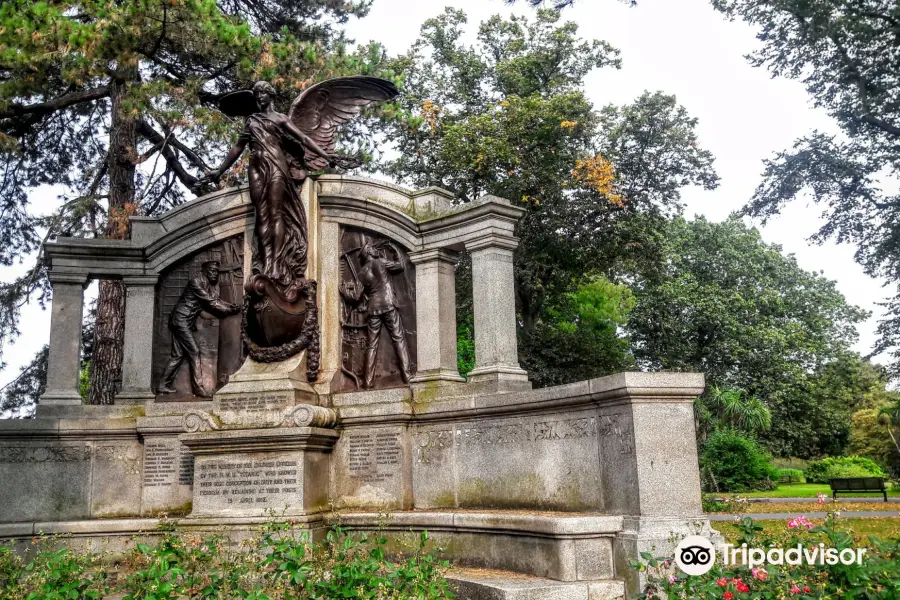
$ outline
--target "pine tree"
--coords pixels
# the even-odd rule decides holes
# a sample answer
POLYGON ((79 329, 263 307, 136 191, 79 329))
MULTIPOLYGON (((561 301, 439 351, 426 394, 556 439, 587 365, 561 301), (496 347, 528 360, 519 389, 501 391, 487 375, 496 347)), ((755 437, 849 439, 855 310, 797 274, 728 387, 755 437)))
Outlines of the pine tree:
MULTIPOLYGON (((153 215, 185 201, 196 188, 197 181, 228 145, 239 125, 213 108, 218 96, 262 78, 273 82, 287 100, 313 82, 329 76, 372 71, 384 58, 379 46, 367 46, 347 55, 342 37, 335 27, 351 16, 364 16, 369 2, 242 0, 85 0, 54 1, 10 0, 0 5, 0 265, 10 265, 37 250, 35 266, 20 279, 0 285, 0 350, 18 334, 19 307, 31 297, 45 303, 50 291, 40 244, 56 235, 126 239, 130 215, 153 215), (47 218, 33 214, 28 196, 38 185, 62 185, 61 209, 47 218)), ((93 347, 90 404, 112 404, 121 376, 124 300, 124 285, 118 281, 101 281, 93 347)))

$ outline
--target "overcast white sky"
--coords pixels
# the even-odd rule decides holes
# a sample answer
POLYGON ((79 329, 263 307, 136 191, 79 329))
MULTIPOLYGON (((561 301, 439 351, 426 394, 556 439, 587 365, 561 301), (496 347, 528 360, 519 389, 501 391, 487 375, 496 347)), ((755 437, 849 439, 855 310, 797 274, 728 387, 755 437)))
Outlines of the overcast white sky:
MULTIPOLYGON (((825 113, 812 108, 801 84, 783 79, 770 79, 764 70, 751 68, 743 57, 757 46, 753 29, 740 22, 729 22, 711 8, 708 0, 641 0, 636 8, 614 0, 580 0, 563 15, 579 24, 582 37, 606 40, 622 51, 623 69, 606 69, 593 73, 587 80, 587 95, 597 105, 629 102, 645 90, 661 90, 674 95, 699 121, 700 143, 714 153, 721 184, 717 191, 686 190, 687 216, 701 214, 712 220, 722 220, 748 200, 761 179, 762 159, 790 146, 796 138, 813 129, 836 131, 836 127, 825 113)), ((874 329, 881 310, 875 303, 887 296, 881 282, 867 277, 853 260, 853 247, 832 245, 812 246, 805 241, 820 225, 819 209, 798 202, 761 230, 765 241, 782 245, 785 252, 795 254, 802 268, 822 272, 834 281, 850 302, 873 312, 873 317, 860 327, 859 352, 868 353, 875 339, 874 329)), ((499 0, 455 0, 451 2, 412 0, 375 0, 370 16, 348 25, 349 36, 361 42, 373 39, 386 45, 391 54, 404 52, 417 37, 421 24, 450 5, 468 13, 472 38, 479 22, 495 13, 531 12, 525 4, 510 8, 499 0)), ((22 338, 3 354, 9 366, 0 376, 0 384, 8 382, 49 338, 49 312, 30 305, 23 310, 22 338)), ((5 269, 0 275, 9 279, 17 269, 5 269)))

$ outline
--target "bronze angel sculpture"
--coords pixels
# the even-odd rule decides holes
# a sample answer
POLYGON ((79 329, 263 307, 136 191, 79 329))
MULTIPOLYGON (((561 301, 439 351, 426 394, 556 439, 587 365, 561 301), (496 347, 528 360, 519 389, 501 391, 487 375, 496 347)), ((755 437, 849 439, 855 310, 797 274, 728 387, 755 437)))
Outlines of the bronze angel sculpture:
POLYGON ((305 349, 309 349, 308 374, 311 381, 318 375, 318 330, 315 283, 306 279, 308 247, 307 219, 298 189, 311 172, 329 167, 352 168, 361 164, 356 159, 335 154, 336 135, 339 127, 369 105, 395 97, 399 92, 392 82, 372 77, 356 76, 330 79, 309 87, 294 100, 287 115, 277 112, 274 107, 275 89, 269 82, 259 81, 252 88, 224 95, 219 102, 219 109, 232 117, 246 117, 245 128, 238 141, 217 169, 206 174, 201 183, 216 182, 238 159, 249 145, 250 152, 248 170, 250 200, 256 209, 255 240, 253 273, 245 286, 244 317, 244 341, 252 359, 267 362, 283 360, 305 349))

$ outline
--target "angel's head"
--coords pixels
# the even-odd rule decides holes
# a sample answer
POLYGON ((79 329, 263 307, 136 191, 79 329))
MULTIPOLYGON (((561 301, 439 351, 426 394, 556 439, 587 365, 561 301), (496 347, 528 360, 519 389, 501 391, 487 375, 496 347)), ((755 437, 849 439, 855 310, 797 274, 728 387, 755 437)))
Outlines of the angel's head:
POLYGON ((258 81, 252 86, 252 91, 255 99, 260 110, 266 110, 273 102, 276 92, 274 87, 268 81, 258 81))

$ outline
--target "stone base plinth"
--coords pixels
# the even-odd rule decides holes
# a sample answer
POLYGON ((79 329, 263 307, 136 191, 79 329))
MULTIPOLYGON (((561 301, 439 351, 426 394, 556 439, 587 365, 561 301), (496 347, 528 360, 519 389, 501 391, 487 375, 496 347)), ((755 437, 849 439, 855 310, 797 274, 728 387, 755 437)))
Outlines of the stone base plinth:
POLYGON ((490 367, 473 369, 467 376, 469 384, 474 392, 483 394, 496 393, 526 391, 532 389, 532 385, 528 378, 527 372, 517 367, 490 367))
POLYGON ((248 358, 240 370, 230 377, 229 383, 214 395, 212 412, 225 424, 275 427, 280 424, 285 410, 300 404, 319 405, 319 396, 313 387, 305 379, 305 353, 301 353, 287 360, 275 363, 261 363, 248 358))
POLYGON ((194 454, 194 493, 192 517, 241 516, 263 516, 273 513, 280 515, 305 515, 318 513, 328 507, 329 474, 330 468, 328 455, 340 434, 333 430, 313 427, 286 427, 213 431, 183 434, 178 438, 194 454))

